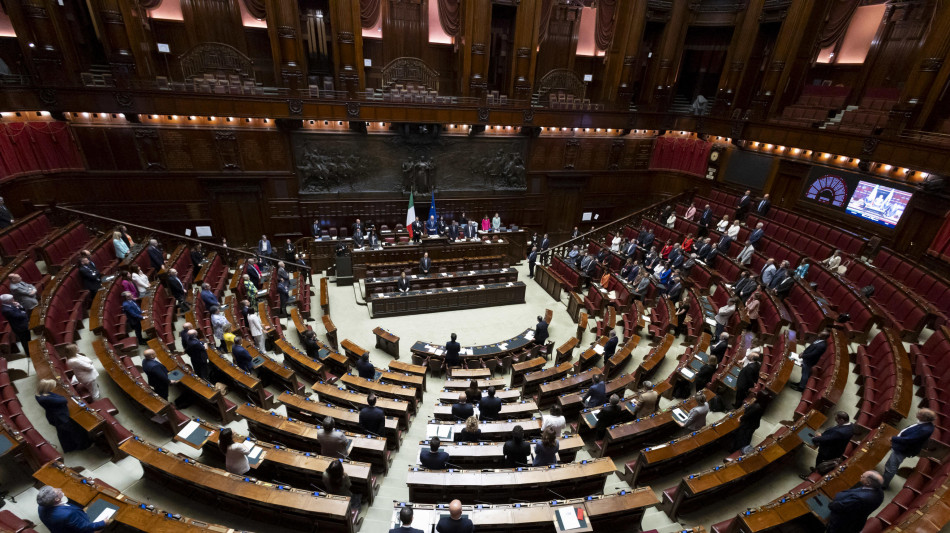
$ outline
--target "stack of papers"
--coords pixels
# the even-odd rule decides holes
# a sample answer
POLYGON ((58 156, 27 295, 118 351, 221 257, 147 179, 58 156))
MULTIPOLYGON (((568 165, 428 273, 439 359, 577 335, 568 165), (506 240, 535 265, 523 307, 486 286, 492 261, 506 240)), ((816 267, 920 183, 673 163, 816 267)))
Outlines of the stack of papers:
POLYGON ((680 408, 674 408, 672 412, 674 419, 681 423, 685 421, 688 417, 688 414, 680 408))
POLYGON ((250 460, 255 462, 259 460, 264 450, 261 447, 254 445, 249 455, 248 456, 250 460))
POLYGON ((603 354, 604 352, 604 346, 599 344, 595 344, 593 347, 594 352, 598 354, 603 354))
POLYGON ((441 439, 450 439, 453 431, 453 425, 440 425, 436 431, 436 435, 441 439))
POLYGON ((565 507, 557 510, 557 514, 559 518, 564 530, 577 529, 581 527, 576 515, 575 509, 572 507, 565 507))
POLYGON ((684 368, 682 369, 681 370, 681 374, 688 379, 692 379, 695 375, 695 373, 692 369, 688 368, 684 368))

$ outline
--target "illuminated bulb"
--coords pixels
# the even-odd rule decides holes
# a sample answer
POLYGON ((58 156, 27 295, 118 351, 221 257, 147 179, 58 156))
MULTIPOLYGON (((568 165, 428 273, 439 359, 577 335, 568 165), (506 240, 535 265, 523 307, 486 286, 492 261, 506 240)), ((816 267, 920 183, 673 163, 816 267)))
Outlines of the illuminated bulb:
POLYGON ((119 118, 124 119, 125 117, 125 115, 123 113, 119 113, 118 116, 119 118))
POLYGON ((920 177, 925 179, 929 177, 929 173, 925 172, 919 172, 920 177))
POLYGON ((177 120, 178 118, 178 116, 177 115, 173 115, 172 118, 173 120, 177 120))
POLYGON ((578 128, 573 128, 573 132, 577 132, 578 130, 578 128))
POLYGON ((778 150, 781 151, 785 151, 786 147, 782 146, 778 146, 778 150))
POLYGON ((796 155, 800 153, 800 149, 796 148, 792 150, 792 153, 796 155))
POLYGON ((771 150, 773 146, 774 145, 768 144, 766 144, 765 147, 766 150, 771 150))
POLYGON ((599 133, 601 131, 600 128, 596 128, 595 131, 597 133, 599 133))
POLYGON ((89 118, 90 114, 87 112, 83 112, 82 114, 83 118, 89 118))
MULTIPOLYGON (((380 127, 384 127, 384 123, 382 122, 380 122, 379 125, 380 127)), ((453 126, 454 128, 454 125, 453 126)))
POLYGON ((753 147, 758 147, 759 145, 760 144, 756 141, 757 142, 753 142, 753 147))
POLYGON ((609 128, 605 131, 608 133, 612 133, 612 129, 609 129, 609 128))
POLYGON ((888 164, 887 164, 883 167, 885 171, 890 171, 892 167, 888 164))
POLYGON ((189 115, 188 120, 194 120, 195 118, 195 116, 190 116, 189 115))

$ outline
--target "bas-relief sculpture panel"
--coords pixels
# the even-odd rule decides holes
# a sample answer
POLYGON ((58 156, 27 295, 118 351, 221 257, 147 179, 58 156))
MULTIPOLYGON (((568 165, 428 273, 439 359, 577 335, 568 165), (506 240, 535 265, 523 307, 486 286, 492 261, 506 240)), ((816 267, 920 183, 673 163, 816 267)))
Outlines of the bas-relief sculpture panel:
POLYGON ((526 187, 525 139, 502 139, 420 135, 344 135, 296 133, 292 139, 295 169, 299 180, 301 193, 404 192, 411 190, 424 194, 434 191, 487 191, 491 190, 524 191, 526 187))

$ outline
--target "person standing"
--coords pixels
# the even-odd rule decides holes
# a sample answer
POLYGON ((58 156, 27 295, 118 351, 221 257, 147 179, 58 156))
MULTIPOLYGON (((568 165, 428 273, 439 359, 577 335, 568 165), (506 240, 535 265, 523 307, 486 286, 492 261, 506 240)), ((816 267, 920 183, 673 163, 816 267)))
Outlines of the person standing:
POLYGON ((142 368, 146 375, 150 386, 154 392, 162 398, 168 401, 169 391, 169 386, 172 382, 168 376, 168 370, 157 360, 155 351, 151 349, 144 350, 144 359, 142 363, 142 368))
POLYGON ((29 314, 20 303, 15 301, 14 296, 10 294, 4 294, 0 296, 0 312, 6 320, 15 336, 22 347, 23 353, 28 356, 29 354, 29 345, 31 338, 31 333, 29 327, 29 314))
POLYGON ((336 458, 345 458, 348 456, 347 449, 347 440, 343 432, 335 429, 335 422, 332 417, 328 416, 323 419, 323 427, 318 433, 317 438, 320 445, 320 454, 327 457, 336 458))
POLYGON ((100 391, 96 379, 99 375, 91 359, 79 352, 79 348, 76 344, 70 343, 65 346, 65 350, 67 367, 72 370, 74 375, 79 382, 89 393, 93 401, 100 399, 100 391))
POLYGON ((532 247, 531 251, 528 256, 529 274, 529 278, 534 278, 534 271, 536 267, 537 258, 538 252, 538 248, 536 247, 532 247))
POLYGON ((800 392, 806 387, 811 374, 813 366, 817 364, 828 347, 828 339, 831 335, 830 331, 824 329, 819 335, 817 340, 807 347, 800 355, 801 361, 801 379, 797 385, 792 385, 793 389, 800 392))
POLYGON ((936 413, 930 409, 922 408, 917 413, 917 423, 907 427, 890 439, 891 453, 885 465, 882 487, 886 490, 905 458, 917 456, 921 451, 930 438, 934 431, 934 422, 936 418, 936 413))
POLYGON ((225 326, 228 325, 228 320, 220 313, 220 309, 216 306, 209 309, 210 315, 210 320, 213 336, 218 342, 218 349, 223 352, 227 351, 225 343, 223 338, 224 334, 225 326))
POLYGON ((360 357, 355 365, 357 369, 359 377, 368 380, 373 380, 375 377, 376 369, 369 359, 369 352, 365 352, 360 357))
POLYGON ((607 431, 620 417, 621 413, 620 402, 620 397, 616 394, 612 394, 607 405, 601 409, 597 416, 597 421, 595 427, 595 434, 597 439, 603 439, 607 431))
POLYGON ((763 197, 758 204, 756 208, 756 212, 761 216, 765 216, 767 215, 771 205, 770 196, 767 192, 763 197))
POLYGON ((764 408, 760 402, 753 402, 746 407, 744 412, 740 418, 739 425, 734 433, 730 451, 733 452, 741 450, 751 445, 751 441, 755 432, 759 427, 761 423, 761 419, 764 413, 764 408))
POLYGON ((566 426, 566 420, 559 405, 555 404, 550 410, 550 414, 542 416, 542 432, 543 434, 549 427, 554 429, 555 435, 559 437, 563 432, 563 431, 566 426))
POLYGON ((446 343, 445 348, 446 352, 445 357, 444 364, 446 368, 461 367, 460 351, 461 347, 457 340, 457 333, 452 333, 450 337, 450 341, 446 343))
POLYGON ((559 442, 554 428, 550 427, 542 432, 541 440, 535 444, 534 453, 534 460, 532 466, 547 466, 557 464, 557 454, 559 447, 559 442))
POLYGON ((205 344, 197 338, 197 331, 192 329, 187 332, 188 341, 185 345, 185 351, 189 356, 191 361, 191 365, 196 375, 206 381, 209 381, 210 375, 209 361, 205 344))
POLYGON ((411 505, 406 505, 399 510, 399 518, 401 525, 400 527, 391 528, 388 533, 423 533, 423 531, 417 528, 412 528, 411 524, 413 520, 413 511, 411 505))
POLYGON ((735 298, 730 298, 724 306, 720 307, 714 318, 716 325, 713 337, 718 338, 723 333, 728 325, 730 320, 736 311, 736 306, 737 302, 735 298))
POLYGON ((225 457, 226 469, 230 473, 238 475, 244 475, 251 469, 247 457, 253 449, 253 444, 246 442, 236 442, 230 428, 224 427, 219 431, 218 438, 218 443, 219 449, 225 457))
POLYGON ((737 409, 741 406, 751 390, 753 389, 758 381, 761 367, 760 358, 758 354, 753 353, 749 355, 750 362, 741 369, 736 381, 736 391, 735 408, 737 409))
POLYGON ((232 356, 235 365, 245 372, 250 373, 253 369, 253 359, 248 351, 243 345, 243 338, 237 337, 234 341, 234 345, 232 349, 232 356))
MULTIPOLYGON (((847 412, 843 411, 838 411, 835 416, 836 425, 822 432, 816 433, 812 439, 813 443, 817 445, 818 449, 814 470, 823 462, 836 459, 843 456, 854 433, 854 426, 850 423, 850 418, 847 412)), ((803 474, 799 474, 802 479, 807 480, 809 475, 803 474)))
POLYGON ((541 316, 537 316, 537 324, 535 330, 535 343, 539 345, 543 345, 548 338, 548 324, 541 316))
POLYGON ((262 264, 265 264, 270 260, 266 259, 273 255, 273 250, 272 245, 266 235, 262 235, 257 245, 256 251, 259 258, 262 264))
POLYGON ((284 249, 284 255, 287 262, 294 263, 296 256, 296 248, 290 238, 287 238, 284 249))
POLYGON ((428 276, 430 272, 432 264, 428 252, 425 252, 423 256, 420 261, 419 268, 421 276, 422 275, 428 276))
POLYGON ((410 283, 405 271, 403 271, 400 276, 399 280, 397 282, 397 288, 400 293, 407 293, 410 289, 410 283))
POLYGON ((129 248, 123 240, 120 232, 116 231, 113 234, 113 239, 112 241, 116 258, 121 262, 127 256, 129 252, 129 248))
POLYGON ((38 384, 35 398, 37 402, 45 411, 47 422, 55 427, 62 452, 67 453, 88 448, 91 444, 89 437, 84 429, 70 418, 67 398, 54 392, 57 383, 51 379, 41 379, 38 384))
POLYGON ((490 386, 487 390, 487 396, 481 398, 479 402, 478 402, 480 415, 483 420, 496 420, 499 416, 502 406, 502 402, 500 398, 495 398, 496 390, 494 386, 490 386))
POLYGON ((415 217, 415 220, 411 224, 412 238, 413 242, 417 244, 421 244, 424 229, 422 224, 419 219, 419 217, 415 217))
POLYGON ((690 410, 686 418, 681 425, 690 431, 696 431, 704 427, 706 423, 706 417, 709 411, 709 407, 707 403, 705 395, 702 393, 697 393, 694 397, 697 405, 690 410))
POLYGON ((0 196, 0 229, 8 227, 12 225, 14 221, 14 217, 5 204, 4 199, 0 196))
POLYGON ((523 426, 517 424, 513 429, 512 434, 512 438, 505 442, 503 446, 503 454, 506 466, 512 468, 520 466, 528 466, 528 458, 530 454, 530 444, 524 440, 523 426))
POLYGON ((246 320, 249 332, 253 339, 258 350, 263 353, 265 352, 265 344, 264 329, 260 318, 254 308, 248 308, 247 318, 246 320))
POLYGON ((457 499, 450 502, 449 509, 449 517, 443 516, 436 525, 436 533, 474 533, 474 524, 469 518, 462 516, 462 503, 457 499))
POLYGON ((496 212, 493 217, 491 223, 492 230, 495 232, 499 232, 501 227, 501 220, 499 215, 500 214, 496 212))
POLYGON ((376 407, 377 399, 376 394, 370 393, 367 398, 367 406, 362 408, 359 413, 359 424, 361 428, 367 431, 371 434, 378 437, 383 437, 385 430, 385 415, 383 409, 376 407))
POLYGON ((157 239, 150 239, 146 250, 149 258, 152 269, 157 273, 164 270, 165 258, 165 253, 159 248, 157 239))
POLYGON ((606 390, 606 385, 603 381, 603 377, 599 374, 595 374, 593 377, 593 384, 588 389, 581 402, 588 408, 592 408, 603 405, 607 401, 606 390))
POLYGON ((104 520, 93 522, 80 506, 69 503, 61 489, 48 486, 43 486, 38 492, 36 498, 38 506, 38 514, 41 521, 52 533, 89 533, 103 530, 112 523, 113 518, 108 518, 104 520))
POLYGON ((828 506, 830 511, 826 529, 826 533, 859 533, 864 527, 870 514, 880 506, 884 499, 883 484, 884 480, 880 474, 872 470, 862 473, 860 486, 849 490, 839 492, 828 506))
POLYGON ((438 436, 432 436, 429 441, 430 450, 423 449, 420 454, 420 463, 426 468, 432 470, 445 470, 446 464, 450 457, 448 453, 439 449, 441 442, 438 436))
POLYGON ((147 345, 142 332, 141 323, 143 316, 142 310, 135 301, 134 297, 131 293, 126 291, 121 294, 125 300, 122 304, 122 308, 125 313, 128 326, 134 331, 139 345, 147 345))

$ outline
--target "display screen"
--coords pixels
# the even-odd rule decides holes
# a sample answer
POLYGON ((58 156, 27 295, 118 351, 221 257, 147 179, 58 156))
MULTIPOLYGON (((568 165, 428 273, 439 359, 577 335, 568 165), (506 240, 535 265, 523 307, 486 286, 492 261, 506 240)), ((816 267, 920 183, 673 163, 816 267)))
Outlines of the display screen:
POLYGON ((895 227, 900 219, 913 193, 907 192, 864 181, 859 181, 851 197, 846 209, 849 214, 889 227, 895 227))

